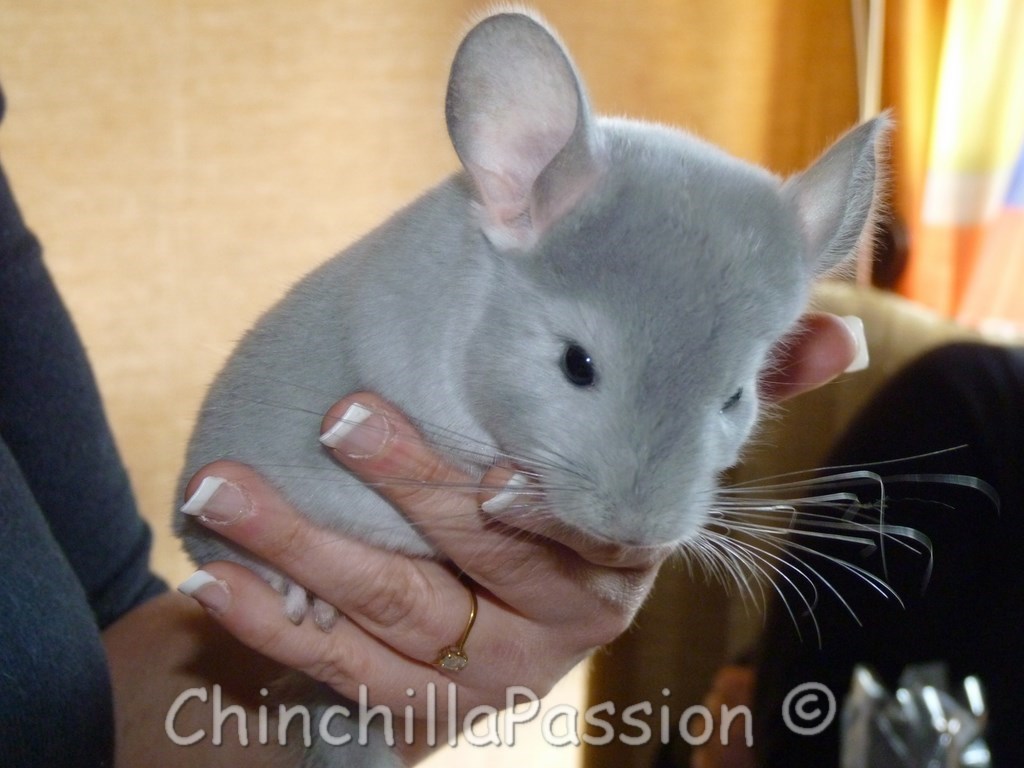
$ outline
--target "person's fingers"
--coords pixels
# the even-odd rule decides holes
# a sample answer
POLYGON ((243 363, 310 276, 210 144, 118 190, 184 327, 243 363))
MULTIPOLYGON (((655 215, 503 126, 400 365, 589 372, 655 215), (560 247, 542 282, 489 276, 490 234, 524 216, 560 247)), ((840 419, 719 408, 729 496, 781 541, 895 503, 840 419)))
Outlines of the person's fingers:
POLYGON ((373 393, 364 392, 347 396, 330 408, 323 419, 321 440, 333 453, 336 459, 405 515, 420 534, 457 563, 459 553, 472 546, 472 540, 485 523, 475 498, 480 489, 480 479, 460 469, 438 451, 427 447, 417 430, 401 412, 373 393))
MULTIPOLYGON (((339 610, 345 617, 324 643, 311 621, 294 629, 284 614, 285 600, 266 587, 245 587, 246 604, 265 615, 249 618, 249 610, 219 617, 240 639, 285 663, 306 669, 348 694, 353 680, 385 678, 396 683, 412 664, 422 674, 443 679, 434 664, 442 647, 458 642, 467 625, 470 606, 467 589, 477 594, 479 610, 465 649, 473 661, 457 678, 483 695, 494 679, 514 679, 541 692, 587 652, 613 639, 628 625, 650 587, 663 553, 640 553, 565 533, 566 545, 546 537, 557 523, 510 514, 508 510, 482 513, 479 505, 503 494, 513 470, 494 466, 480 480, 447 463, 423 443, 413 425, 385 401, 364 392, 342 400, 324 419, 325 443, 350 470, 405 514, 420 532, 478 584, 462 584, 445 563, 384 551, 309 523, 249 466, 220 461, 199 472, 188 487, 189 503, 199 520, 339 610), (554 636, 563 646, 559 654, 547 653, 554 636), (598 564, 580 556, 572 547, 584 550, 598 564)), ((231 565, 213 564, 212 571, 231 565)))
POLYGON ((779 344, 771 368, 762 378, 761 387, 763 396, 770 401, 782 401, 816 388, 830 381, 845 371, 856 357, 860 342, 854 335, 847 323, 837 316, 825 313, 809 313, 802 318, 798 329, 779 344))
POLYGON ((342 617, 329 634, 322 632, 309 621, 296 626, 280 611, 280 595, 263 580, 244 567, 230 562, 210 563, 184 583, 181 590, 198 601, 217 622, 256 651, 291 669, 297 669, 330 686, 351 700, 359 700, 361 694, 374 702, 392 705, 417 704, 404 693, 409 689, 422 693, 430 683, 439 689, 448 681, 437 669, 406 657, 367 634, 360 626, 342 617), (365 681, 373 681, 372 688, 365 681))
POLYGON ((402 638, 417 634, 422 650, 417 657, 406 655, 342 614, 330 632, 323 632, 310 621, 294 624, 282 610, 281 595, 256 574, 236 563, 221 561, 207 564, 178 588, 201 604, 214 619, 245 644, 286 667, 298 669, 354 700, 360 695, 360 685, 378 703, 406 705, 406 690, 424 691, 430 683, 440 690, 452 679, 466 692, 459 706, 502 700, 504 686, 510 679, 541 696, 591 649, 583 646, 548 654, 551 637, 550 630, 528 619, 503 611, 486 592, 478 596, 476 617, 470 626, 470 603, 465 586, 460 599, 453 604, 458 619, 434 636, 420 634, 425 613, 410 615, 400 628, 402 638), (442 651, 457 645, 469 661, 463 670, 448 672, 437 665, 442 651))
MULTIPOLYGON (((428 662, 439 646, 466 617, 466 589, 442 563, 416 558, 382 550, 315 525, 305 519, 250 467, 222 460, 206 467, 189 483, 190 500, 206 497, 196 511, 198 519, 213 531, 239 545, 331 605, 361 627, 412 659, 428 662), (211 495, 199 487, 212 483, 218 484, 211 495), (329 574, 323 571, 324 564, 338 564, 329 574)), ((279 595, 274 613, 284 618, 285 598, 279 595)))
POLYGON ((520 485, 513 492, 507 488, 514 471, 505 467, 493 467, 479 481, 448 465, 422 441, 413 426, 394 408, 372 393, 358 393, 345 398, 329 410, 323 422, 324 433, 338 432, 335 425, 344 424, 342 441, 331 441, 337 459, 392 503, 461 570, 516 609, 539 620, 567 622, 592 616, 601 603, 621 603, 622 629, 638 607, 666 550, 630 550, 615 544, 591 542, 577 532, 568 533, 563 525, 543 515, 480 511, 502 494, 536 493, 520 485), (373 435, 387 436, 371 453, 364 446, 375 441, 373 435), (353 409, 361 420, 352 419, 353 409), (561 547, 553 539, 565 542, 561 547))
MULTIPOLYGON (((596 598, 571 582, 558 585, 572 595, 572 605, 588 604, 591 612, 577 629, 563 620, 571 611, 538 616, 511 609, 479 585, 462 583, 444 563, 384 551, 318 527, 304 519, 250 467, 222 460, 206 467, 189 483, 190 498, 201 498, 200 488, 207 477, 221 484, 198 511, 200 522, 241 546, 339 610, 345 618, 327 635, 306 620, 292 634, 285 612, 285 597, 265 586, 261 593, 248 588, 245 594, 254 597, 247 610, 260 611, 260 617, 248 618, 243 612, 217 617, 243 642, 288 665, 309 669, 318 657, 323 660, 313 673, 348 694, 352 681, 387 678, 397 684, 405 665, 388 665, 389 651, 427 671, 427 679, 443 679, 434 665, 442 649, 459 642, 467 626, 470 609, 469 589, 477 596, 478 612, 465 648, 473 663, 456 675, 459 682, 484 694, 496 679, 516 679, 541 694, 588 651, 619 634, 630 618, 610 611, 610 619, 594 620, 601 607, 596 598), (565 624, 573 647, 558 654, 545 654, 553 624, 565 624), (342 655, 327 653, 334 645, 312 645, 310 639, 324 634, 330 644, 338 633, 342 655), (361 630, 363 643, 379 642, 384 648, 361 654, 354 630, 361 630), (378 664, 367 668, 373 658, 378 664)), ((541 586, 554 580, 551 574, 544 574, 535 587, 537 602, 549 605, 541 586)), ((217 563, 204 566, 204 570, 216 571, 231 564, 217 563)))

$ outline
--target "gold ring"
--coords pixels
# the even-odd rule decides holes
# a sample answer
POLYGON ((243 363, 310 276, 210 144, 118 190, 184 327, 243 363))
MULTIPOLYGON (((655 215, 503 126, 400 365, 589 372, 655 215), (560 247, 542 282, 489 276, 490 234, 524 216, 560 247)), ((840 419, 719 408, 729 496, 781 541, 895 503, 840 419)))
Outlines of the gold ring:
POLYGON ((459 672, 468 665, 469 660, 464 648, 475 621, 477 610, 477 597, 471 588, 469 591, 471 604, 468 622, 457 644, 446 647, 439 652, 435 664, 442 669, 449 672, 459 672))

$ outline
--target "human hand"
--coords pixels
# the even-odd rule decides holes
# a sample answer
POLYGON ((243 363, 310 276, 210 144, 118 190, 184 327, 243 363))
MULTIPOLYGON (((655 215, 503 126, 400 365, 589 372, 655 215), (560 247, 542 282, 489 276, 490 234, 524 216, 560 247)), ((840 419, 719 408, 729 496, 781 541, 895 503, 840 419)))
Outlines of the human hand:
MULTIPOLYGON (((452 561, 445 563, 384 551, 310 524, 249 467, 222 461, 204 468, 201 475, 222 477, 238 503, 230 524, 205 521, 220 534, 236 542, 339 610, 343 619, 327 634, 308 621, 296 626, 283 613, 280 595, 247 569, 224 561, 203 566, 215 578, 193 594, 227 629, 262 654, 325 682, 349 698, 357 699, 360 684, 367 684, 372 701, 400 712, 411 702, 406 690, 424 691, 431 682, 440 689, 452 678, 458 683, 461 712, 483 703, 503 709, 509 685, 525 686, 539 697, 593 649, 610 641, 625 629, 642 602, 667 549, 634 549, 572 537, 573 549, 555 539, 571 535, 549 524, 516 516, 517 525, 543 525, 548 536, 529 535, 480 512, 480 503, 491 500, 513 473, 494 467, 479 484, 480 495, 462 490, 479 485, 425 447, 406 418, 378 397, 362 393, 342 399, 323 420, 326 432, 355 401, 374 414, 334 450, 340 461, 391 501, 452 561), (469 578, 480 608, 465 649, 470 661, 463 671, 448 674, 434 666, 441 648, 457 641, 466 625, 470 604, 467 585, 455 575, 460 571, 469 578), (402 476, 402 484, 384 482, 402 476)), ((439 716, 447 718, 446 701, 439 701, 439 716)), ((196 489, 199 475, 189 485, 188 494, 196 489)))
MULTIPOLYGON (((247 510, 230 525, 216 524, 215 530, 263 559, 341 611, 343 620, 328 634, 308 622, 296 626, 283 615, 280 595, 245 568, 228 562, 204 566, 214 579, 193 594, 223 626, 250 646, 284 665, 304 671, 353 699, 365 683, 373 701, 399 712, 412 702, 406 692, 457 680, 461 712, 480 704, 504 708, 508 686, 521 684, 540 696, 590 651, 612 640, 627 627, 646 596, 667 549, 638 550, 584 539, 548 520, 515 518, 514 526, 480 512, 480 504, 491 499, 512 475, 508 469, 494 468, 482 479, 478 496, 461 491, 470 481, 425 447, 403 416, 378 397, 363 393, 345 398, 330 410, 323 424, 325 431, 356 401, 371 410, 388 428, 362 432, 362 439, 388 433, 392 437, 370 451, 364 443, 346 454, 345 444, 334 450, 339 460, 365 482, 375 483, 397 476, 413 480, 399 485, 383 483, 380 491, 450 559, 448 564, 382 551, 309 524, 251 469, 224 461, 208 466, 188 485, 192 494, 201 476, 218 475, 239 491, 247 510), (476 593, 480 608, 465 649, 471 663, 459 673, 446 673, 433 665, 441 648, 459 640, 469 614, 468 587, 476 593), (455 575, 459 570, 470 580, 469 587, 455 575), (524 527, 538 535, 523 536, 524 527)), ((844 370, 857 347, 846 326, 833 316, 815 315, 806 317, 803 330, 783 347, 764 389, 768 399, 781 400, 817 386, 844 370)), ((439 701, 441 717, 446 716, 444 701, 439 701)))

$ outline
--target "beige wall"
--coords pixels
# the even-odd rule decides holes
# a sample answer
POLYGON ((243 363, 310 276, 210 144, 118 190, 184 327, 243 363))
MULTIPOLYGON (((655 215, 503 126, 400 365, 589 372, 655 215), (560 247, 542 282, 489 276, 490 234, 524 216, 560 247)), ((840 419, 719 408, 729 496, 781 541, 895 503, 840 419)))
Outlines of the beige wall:
MULTIPOLYGON (((0 0, 0 79, 7 95, 8 114, 0 134, 0 153, 28 220, 47 246, 47 259, 85 337, 143 508, 163 538, 183 443, 203 388, 239 334, 292 280, 455 167, 440 111, 448 65, 458 35, 478 3, 449 0, 295 0, 102 0, 0 0)), ((805 162, 856 116, 853 58, 847 0, 656 0, 565 2, 536 3, 561 32, 585 74, 597 109, 685 125, 743 156, 789 172, 805 162)), ((158 550, 157 566, 174 579, 185 570, 172 547, 158 550)))

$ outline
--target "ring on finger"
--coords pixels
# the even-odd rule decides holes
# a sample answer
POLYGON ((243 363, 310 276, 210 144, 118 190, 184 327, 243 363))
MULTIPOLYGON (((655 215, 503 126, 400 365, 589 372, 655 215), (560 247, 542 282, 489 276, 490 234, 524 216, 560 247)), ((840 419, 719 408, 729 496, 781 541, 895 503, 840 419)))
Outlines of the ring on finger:
POLYGON ((456 644, 445 647, 439 653, 434 664, 446 672, 459 672, 469 664, 469 658, 465 651, 465 645, 475 622, 477 611, 477 596, 471 587, 469 591, 470 599, 470 612, 466 626, 461 636, 456 644))

